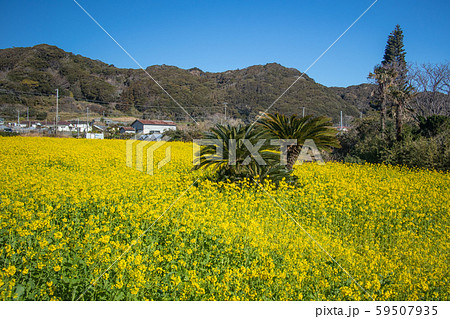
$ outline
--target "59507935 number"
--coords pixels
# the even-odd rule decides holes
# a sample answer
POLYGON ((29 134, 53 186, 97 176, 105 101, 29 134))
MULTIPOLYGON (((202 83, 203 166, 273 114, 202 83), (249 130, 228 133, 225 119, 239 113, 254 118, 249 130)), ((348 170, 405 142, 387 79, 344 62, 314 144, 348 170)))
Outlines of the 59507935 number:
POLYGON ((424 315, 424 316, 431 315, 437 315, 437 306, 416 306, 412 305, 410 306, 376 306, 376 315, 409 315, 407 316, 413 315, 417 316, 424 315))

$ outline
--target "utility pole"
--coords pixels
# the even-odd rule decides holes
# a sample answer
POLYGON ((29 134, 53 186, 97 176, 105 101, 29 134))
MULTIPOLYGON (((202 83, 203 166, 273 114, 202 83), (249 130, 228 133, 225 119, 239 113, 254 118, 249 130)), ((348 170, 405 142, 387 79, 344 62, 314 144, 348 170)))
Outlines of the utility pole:
POLYGON ((305 117, 305 107, 303 107, 303 113, 302 117, 305 117))
POLYGON ((28 127, 30 127, 29 118, 29 107, 27 107, 27 121, 28 127))
POLYGON ((58 112, 59 104, 58 106, 59 93, 59 89, 56 89, 56 121, 57 123, 59 119, 58 118, 58 112))
POLYGON ((77 138, 79 138, 79 130, 80 132, 79 123, 79 118, 77 118, 77 138))
POLYGON ((340 111, 340 129, 342 132, 343 128, 343 113, 344 112, 340 111))
POLYGON ((56 128, 55 134, 59 133, 58 132, 58 109, 59 105, 58 104, 59 95, 59 91, 60 90, 56 89, 56 124, 55 128, 56 128))
POLYGON ((88 106, 86 109, 86 139, 87 137, 89 125, 88 122, 89 122, 88 113, 88 106))
POLYGON ((18 112, 17 123, 18 127, 20 127, 20 110, 16 111, 18 112))
POLYGON ((58 128, 58 102, 59 92, 57 88, 56 91, 56 108, 55 125, 55 135, 57 134, 58 128))
POLYGON ((225 114, 225 123, 227 119, 227 104, 229 103, 224 102, 226 103, 222 103, 224 104, 225 114))

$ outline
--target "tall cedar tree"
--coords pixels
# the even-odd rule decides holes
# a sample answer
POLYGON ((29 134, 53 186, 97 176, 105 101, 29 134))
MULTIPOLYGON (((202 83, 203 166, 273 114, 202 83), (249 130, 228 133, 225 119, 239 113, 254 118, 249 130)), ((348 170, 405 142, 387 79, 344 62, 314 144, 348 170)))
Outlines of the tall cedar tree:
MULTIPOLYGON (((413 89, 408 83, 407 78, 407 68, 405 59, 406 53, 403 42, 403 32, 398 24, 395 28, 389 35, 382 63, 382 68, 391 71, 394 78, 389 88, 392 101, 395 107, 396 127, 396 137, 399 142, 402 138, 402 133, 404 110, 407 104, 414 94, 413 89)), ((380 80, 378 82, 380 87, 381 85, 380 80)))
POLYGON ((391 33, 388 38, 387 44, 385 48, 385 52, 382 63, 382 66, 386 68, 393 68, 397 73, 397 77, 396 81, 399 86, 406 84, 407 69, 405 60, 406 52, 404 48, 403 39, 404 37, 403 32, 399 25, 396 25, 395 29, 391 33))

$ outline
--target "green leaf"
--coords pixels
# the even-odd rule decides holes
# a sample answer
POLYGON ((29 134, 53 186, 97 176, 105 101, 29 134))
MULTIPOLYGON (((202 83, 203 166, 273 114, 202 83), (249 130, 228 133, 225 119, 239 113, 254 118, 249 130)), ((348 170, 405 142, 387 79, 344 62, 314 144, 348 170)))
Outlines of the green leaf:
POLYGON ((18 296, 15 298, 13 299, 17 300, 21 298, 20 297, 24 294, 25 290, 24 286, 20 284, 16 286, 15 295, 16 295, 18 296))

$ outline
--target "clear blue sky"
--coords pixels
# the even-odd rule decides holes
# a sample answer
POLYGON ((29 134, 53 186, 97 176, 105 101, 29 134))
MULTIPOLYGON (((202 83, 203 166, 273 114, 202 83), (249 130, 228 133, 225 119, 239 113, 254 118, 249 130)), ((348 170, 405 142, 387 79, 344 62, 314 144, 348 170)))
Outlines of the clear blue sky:
MULTIPOLYGON (((157 64, 174 65, 183 68, 198 67, 205 71, 215 72, 274 62, 303 71, 371 4, 373 0, 244 1, 161 1, 136 0, 132 1, 79 0, 80 4, 136 58, 144 67, 157 64)), ((397 23, 404 29, 408 62, 449 62, 450 46, 450 23, 448 17, 450 10, 450 0, 421 1, 417 0, 379 0, 375 5, 307 74, 318 82, 328 86, 345 86, 367 82, 367 75, 382 58, 387 37, 397 23)), ((2 1, 2 10, 0 48, 31 46, 42 43, 55 45, 67 51, 103 61, 118 67, 137 68, 134 62, 71 0, 22 0, 2 1)))

